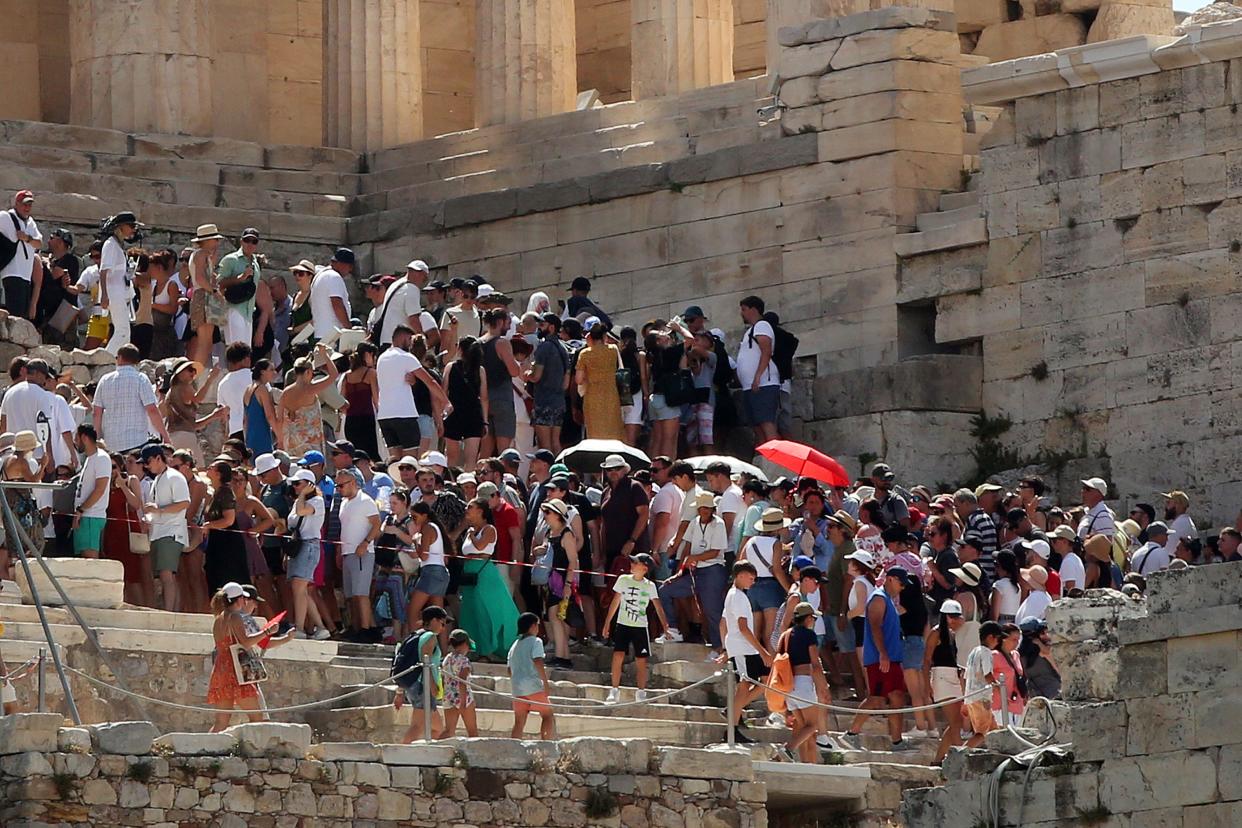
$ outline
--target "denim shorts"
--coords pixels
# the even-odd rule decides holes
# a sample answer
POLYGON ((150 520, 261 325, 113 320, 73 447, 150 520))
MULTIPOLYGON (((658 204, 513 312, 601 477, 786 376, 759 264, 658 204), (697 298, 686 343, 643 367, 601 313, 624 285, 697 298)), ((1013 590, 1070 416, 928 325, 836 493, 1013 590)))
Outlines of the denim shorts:
POLYGON ((903 638, 903 655, 902 660, 903 668, 921 671, 925 654, 925 639, 921 636, 909 636, 903 638))
POLYGON ((776 423, 780 399, 780 388, 777 384, 768 386, 762 386, 754 390, 747 389, 743 391, 743 400, 745 404, 748 424, 753 426, 763 423, 776 423))
POLYGON ((310 582, 314 580, 316 569, 319 563, 321 555, 321 546, 319 538, 303 538, 299 554, 289 560, 286 571, 288 579, 299 579, 310 582))
POLYGON ((674 407, 666 405, 664 395, 659 393, 653 393, 649 399, 648 413, 652 421, 657 421, 673 419, 679 419, 681 415, 681 406, 674 407))
POLYGON ((434 597, 443 597, 446 593, 449 585, 450 577, 447 567, 437 564, 423 564, 420 569, 417 581, 415 586, 415 590, 434 597))
POLYGON ((775 577, 762 577, 757 579, 747 593, 753 611, 758 612, 770 609, 776 609, 786 602, 787 595, 775 577))

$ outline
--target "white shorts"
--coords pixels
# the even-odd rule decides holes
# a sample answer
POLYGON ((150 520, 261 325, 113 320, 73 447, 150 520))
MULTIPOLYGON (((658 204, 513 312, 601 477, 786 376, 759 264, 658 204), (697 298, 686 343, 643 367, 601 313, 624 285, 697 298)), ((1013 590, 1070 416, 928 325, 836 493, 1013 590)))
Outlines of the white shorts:
POLYGON ((817 696, 812 675, 794 675, 792 694, 786 698, 786 704, 790 712, 814 707, 817 702, 817 696))
POLYGON ((957 668, 943 667, 932 667, 930 676, 933 701, 939 702, 961 697, 963 688, 959 677, 957 668))
POLYGON ((0 681, 0 704, 13 704, 17 702, 17 697, 15 689, 10 682, 6 681, 0 681))
POLYGON ((642 405, 637 403, 626 406, 622 406, 621 411, 624 425, 642 425, 642 405))

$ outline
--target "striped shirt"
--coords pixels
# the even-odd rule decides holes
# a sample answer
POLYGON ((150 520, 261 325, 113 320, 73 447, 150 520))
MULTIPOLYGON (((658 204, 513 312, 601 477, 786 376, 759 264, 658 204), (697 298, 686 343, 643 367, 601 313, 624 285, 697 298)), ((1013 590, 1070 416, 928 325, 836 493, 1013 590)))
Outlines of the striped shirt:
POLYGON ((994 557, 998 544, 998 534, 996 525, 992 517, 981 508, 977 508, 966 519, 966 533, 978 535, 983 547, 982 554, 977 562, 991 580, 994 575, 994 557))

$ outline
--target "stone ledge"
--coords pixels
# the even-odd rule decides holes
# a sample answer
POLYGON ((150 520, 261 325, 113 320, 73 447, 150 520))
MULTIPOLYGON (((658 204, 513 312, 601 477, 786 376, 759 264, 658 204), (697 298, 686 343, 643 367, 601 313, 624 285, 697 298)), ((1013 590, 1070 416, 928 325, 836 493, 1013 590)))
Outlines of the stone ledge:
POLYGON ((942 354, 909 358, 894 364, 877 366, 818 377, 813 382, 814 419, 836 419, 888 411, 949 411, 965 413, 977 413, 981 407, 982 357, 975 355, 942 354), (927 383, 927 377, 952 377, 952 382, 927 383))
POLYGON ((1242 56, 1242 20, 1226 20, 1197 28, 1180 37, 1143 35, 1067 48, 1051 53, 1000 62, 963 71, 962 86, 966 102, 974 104, 1002 103, 1023 97, 1192 66, 1210 62, 1227 60, 1242 56))
POLYGON ((834 18, 816 20, 797 26, 781 27, 776 38, 781 46, 790 47, 840 38, 862 33, 869 30, 903 28, 926 28, 957 33, 956 18, 952 12, 913 7, 893 6, 834 18))

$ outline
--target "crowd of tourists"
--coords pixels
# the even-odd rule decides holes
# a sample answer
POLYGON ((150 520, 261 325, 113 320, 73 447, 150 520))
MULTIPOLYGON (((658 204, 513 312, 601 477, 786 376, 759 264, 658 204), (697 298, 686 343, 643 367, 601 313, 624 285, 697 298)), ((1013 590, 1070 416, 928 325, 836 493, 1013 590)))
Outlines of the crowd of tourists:
MULTIPOLYGON (((16 357, 0 407, 0 475, 5 481, 66 482, 64 488, 3 489, 27 550, 50 556, 104 557, 122 563, 127 602, 175 611, 214 613, 220 651, 303 638, 397 643, 398 703, 421 708, 430 682, 438 735, 475 731, 469 660, 509 662, 520 734, 528 713, 542 713, 545 735, 552 731, 547 668, 570 669, 584 647, 613 647, 610 702, 617 702, 627 653, 637 658, 637 700, 645 701, 651 644, 699 643, 698 659, 731 664, 740 676, 733 732, 744 743, 746 705, 767 689, 775 721, 792 727, 786 756, 814 762, 820 749, 858 745, 862 716, 840 731, 819 706, 837 697, 874 709, 919 707, 914 716, 888 715, 893 750, 908 750, 907 736, 942 735, 939 757, 964 737, 977 740, 1036 696, 1057 698, 1060 681, 1044 618, 1051 601, 1101 587, 1140 594, 1146 576, 1162 569, 1239 558, 1239 532, 1231 526, 1201 541, 1183 491, 1163 493, 1164 515, 1140 502, 1121 520, 1108 506, 1105 480, 1084 479, 1079 503, 1056 506, 1039 478, 938 493, 877 463, 849 486, 793 475, 771 479, 717 449, 744 435, 748 446, 790 434, 789 386, 797 341, 755 295, 738 303, 741 336, 731 344, 696 305, 676 317, 620 326, 592 300, 590 279, 578 276, 563 299, 531 294, 524 310, 481 276, 435 279, 424 260, 361 280, 353 252, 341 247, 322 265, 305 259, 280 272, 263 258, 260 233, 245 228, 231 253, 216 226, 202 225, 186 250, 140 248, 142 224, 132 212, 112 216, 80 269, 71 233, 57 229, 45 247, 31 212, 35 196, 24 190, 0 223, 14 253, 0 269, 8 313, 35 319, 49 340, 108 349, 117 367, 84 387, 39 358, 16 357), (583 439, 615 441, 618 450, 584 463, 583 439), (356 315, 349 281, 360 279, 370 312, 356 315), (284 612, 279 628, 258 623, 284 612)), ((261 696, 240 665, 219 657, 208 699, 222 709, 259 709, 261 696)), ((12 577, 13 526, 7 522, 0 575, 12 577)), ((422 715, 414 715, 409 739, 421 736, 422 715)))

